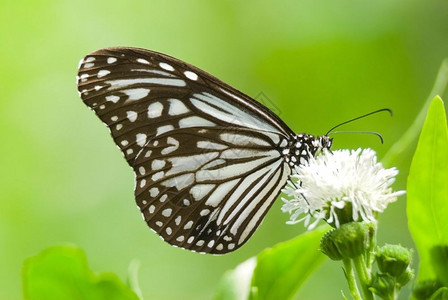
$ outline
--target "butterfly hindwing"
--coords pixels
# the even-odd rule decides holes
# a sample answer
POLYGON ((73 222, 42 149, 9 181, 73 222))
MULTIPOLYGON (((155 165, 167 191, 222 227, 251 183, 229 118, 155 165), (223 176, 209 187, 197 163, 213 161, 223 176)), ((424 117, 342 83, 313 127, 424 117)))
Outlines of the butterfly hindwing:
POLYGON ((146 145, 136 158, 134 169, 137 175, 135 192, 136 200, 148 225, 165 240, 174 245, 200 252, 220 254, 237 249, 250 237, 277 196, 292 170, 284 163, 278 148, 268 136, 252 131, 219 127, 211 128, 197 128, 181 129, 157 136, 146 145))

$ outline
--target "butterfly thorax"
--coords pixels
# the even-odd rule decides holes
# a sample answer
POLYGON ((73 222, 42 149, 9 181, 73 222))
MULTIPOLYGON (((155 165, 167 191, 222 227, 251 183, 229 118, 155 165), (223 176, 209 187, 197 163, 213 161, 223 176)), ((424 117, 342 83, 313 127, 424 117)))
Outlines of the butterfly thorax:
POLYGON ((317 153, 325 149, 331 150, 332 143, 333 139, 325 135, 318 137, 311 135, 303 133, 298 133, 289 143, 282 152, 286 161, 291 167, 305 163, 312 156, 314 157, 317 153))

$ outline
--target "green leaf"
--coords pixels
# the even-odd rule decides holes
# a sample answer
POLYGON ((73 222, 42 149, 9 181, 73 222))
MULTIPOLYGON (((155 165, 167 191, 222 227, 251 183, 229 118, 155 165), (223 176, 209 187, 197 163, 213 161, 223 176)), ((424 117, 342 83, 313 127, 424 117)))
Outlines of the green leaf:
POLYGON ((257 256, 257 264, 254 271, 252 279, 250 299, 290 299, 297 291, 301 285, 318 266, 324 261, 325 257, 319 250, 320 239, 325 232, 329 230, 329 226, 322 226, 312 231, 305 233, 296 238, 286 242, 278 244, 270 249, 266 249, 257 256))
POLYGON ((26 259, 24 263, 23 274, 23 283, 24 299, 29 300, 39 300, 43 299, 50 300, 56 299, 73 300, 85 299, 94 300, 120 300, 138 300, 137 295, 128 288, 115 274, 111 273, 94 274, 88 267, 86 256, 82 250, 78 248, 69 246, 55 246, 44 250, 36 256, 26 259))
POLYGON ((431 296, 430 300, 447 300, 448 298, 448 289, 447 287, 443 287, 438 290, 431 296))
POLYGON ((256 259, 257 258, 253 257, 238 265, 234 270, 230 270, 225 273, 221 280, 216 294, 214 298, 216 300, 235 300, 237 299, 244 300, 248 299, 251 280, 254 269, 256 265, 256 259))
POLYGON ((438 247, 448 245, 448 134, 446 120, 446 116, 443 103, 440 97, 435 97, 430 105, 426 120, 424 124, 412 162, 408 179, 408 184, 407 211, 409 226, 411 233, 418 250, 420 258, 419 280, 429 279, 436 277, 436 271, 432 264, 431 251, 434 247, 438 247))

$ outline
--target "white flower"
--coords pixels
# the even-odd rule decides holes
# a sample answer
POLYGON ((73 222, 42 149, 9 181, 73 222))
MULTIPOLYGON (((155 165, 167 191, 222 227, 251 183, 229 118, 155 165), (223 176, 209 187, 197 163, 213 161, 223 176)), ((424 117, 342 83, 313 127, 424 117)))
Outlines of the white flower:
POLYGON ((350 202, 351 206, 351 220, 356 221, 360 220, 376 222, 376 214, 384 211, 389 203, 396 201, 398 195, 403 195, 405 191, 394 192, 390 187, 399 171, 394 168, 384 169, 381 163, 377 162, 376 152, 371 149, 339 150, 331 152, 327 151, 315 158, 311 157, 305 164, 296 167, 296 172, 283 191, 289 197, 281 199, 285 202, 281 210, 291 214, 288 224, 293 224, 303 221, 308 230, 314 228, 321 219, 337 227, 341 224, 337 214, 350 202), (305 215, 298 219, 303 214, 305 215))

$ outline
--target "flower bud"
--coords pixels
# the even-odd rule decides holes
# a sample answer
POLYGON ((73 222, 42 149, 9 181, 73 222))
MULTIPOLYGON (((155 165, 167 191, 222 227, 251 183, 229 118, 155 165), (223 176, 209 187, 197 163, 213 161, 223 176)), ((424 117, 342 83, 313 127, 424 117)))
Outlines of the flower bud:
POLYGON ((384 299, 390 299, 390 295, 393 295, 395 290, 395 278, 387 274, 374 274, 371 285, 370 284, 369 290, 374 293, 380 297, 384 299))
POLYGON ((410 250, 399 245, 385 245, 385 246, 378 248, 376 255, 377 264, 381 272, 389 274, 394 277, 398 277, 402 275, 406 270, 410 264, 412 256, 412 254, 410 250))
POLYGON ((400 275, 400 276, 395 279, 397 279, 397 283, 402 287, 406 285, 409 281, 413 279, 414 275, 414 270, 409 267, 400 275))
POLYGON ((325 233, 320 242, 320 250, 331 259, 336 261, 344 259, 342 255, 339 251, 334 241, 333 240, 334 231, 338 229, 332 229, 325 233))
POLYGON ((345 258, 353 258, 365 253, 365 252, 369 245, 369 225, 364 223, 356 222, 352 222, 344 224, 337 228, 331 230, 325 234, 321 241, 321 248, 322 252, 334 260, 339 260, 345 258))

